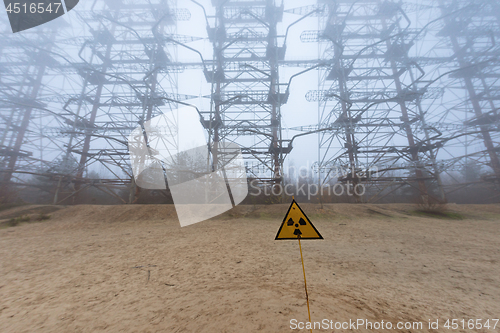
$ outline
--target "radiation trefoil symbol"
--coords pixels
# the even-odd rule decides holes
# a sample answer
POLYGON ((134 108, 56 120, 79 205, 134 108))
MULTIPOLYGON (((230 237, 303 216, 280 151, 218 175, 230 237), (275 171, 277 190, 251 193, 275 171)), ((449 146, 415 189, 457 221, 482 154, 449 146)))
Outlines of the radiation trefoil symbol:
POLYGON ((134 129, 128 139, 128 144, 133 175, 137 186, 147 189, 169 190, 172 197, 179 221, 182 227, 203 221, 229 210, 243 201, 248 193, 248 189, 245 165, 239 145, 231 142, 218 142, 208 145, 204 129, 200 121, 199 114, 192 107, 183 107, 153 118, 134 129))
POLYGON ((25 30, 35 27, 53 20, 65 14, 74 8, 78 4, 79 0, 4 0, 5 6, 13 33, 19 32, 25 30))
POLYGON ((294 235, 299 236, 297 235, 302 235, 302 233, 299 228, 299 224, 301 226, 306 226, 307 224, 305 220, 301 217, 298 223, 294 223, 296 222, 290 217, 288 221, 287 222, 287 226, 290 227, 295 226, 294 235))

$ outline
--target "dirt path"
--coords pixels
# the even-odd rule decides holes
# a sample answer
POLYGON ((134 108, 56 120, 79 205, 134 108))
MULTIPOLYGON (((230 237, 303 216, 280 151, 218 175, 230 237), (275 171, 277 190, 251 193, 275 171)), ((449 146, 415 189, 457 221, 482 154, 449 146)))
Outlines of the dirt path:
MULTIPOLYGON (((173 206, 72 206, 51 212, 47 221, 0 228, 0 332, 307 332, 290 328, 290 320, 308 321, 299 251, 297 241, 273 241, 288 205, 238 207, 224 216, 180 229, 173 206)), ((392 332, 472 332, 468 329, 446 330, 443 326, 447 319, 492 319, 500 317, 500 205, 450 206, 452 215, 440 218, 414 213, 416 207, 405 205, 340 205, 327 205, 322 209, 315 205, 301 205, 326 240, 320 241, 302 241, 313 321, 330 320, 337 322, 361 319, 373 322, 423 322, 423 329, 393 329, 392 332), (439 320, 439 330, 428 330, 428 319, 439 320)), ((0 213, 0 219, 23 214, 23 207, 0 213)), ((323 329, 314 332, 347 332, 351 330, 323 329)), ((476 332, 500 332, 500 322, 495 330, 472 330, 476 332)), ((380 332, 360 327, 357 332, 380 332)))

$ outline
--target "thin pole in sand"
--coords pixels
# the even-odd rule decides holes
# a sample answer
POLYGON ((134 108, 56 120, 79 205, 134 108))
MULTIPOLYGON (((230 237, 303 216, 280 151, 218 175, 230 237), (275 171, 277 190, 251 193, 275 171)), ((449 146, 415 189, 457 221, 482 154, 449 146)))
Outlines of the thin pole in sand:
MULTIPOLYGON (((307 286, 306 277, 304 264, 302 250, 301 248, 300 235, 297 236, 298 240, 301 258, 302 266, 303 270, 304 280, 305 290, 307 307, 308 311, 309 323, 313 323, 311 321, 310 308, 309 304, 307 286)), ((310 332, 312 333, 312 329, 311 327, 310 332)))

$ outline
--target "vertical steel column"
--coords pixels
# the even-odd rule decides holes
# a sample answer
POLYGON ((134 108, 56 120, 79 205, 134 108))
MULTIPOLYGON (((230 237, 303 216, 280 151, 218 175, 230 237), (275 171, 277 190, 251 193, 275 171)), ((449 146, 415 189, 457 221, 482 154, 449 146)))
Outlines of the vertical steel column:
MULTIPOLYGON (((278 184, 281 180, 281 174, 283 155, 287 153, 282 147, 280 106, 287 100, 279 90, 279 61, 284 59, 284 48, 278 47, 277 25, 281 18, 283 7, 277 7, 274 0, 262 0, 251 2, 213 0, 212 4, 216 7, 215 27, 208 27, 208 34, 214 49, 213 69, 204 73, 207 81, 212 84, 211 109, 213 113, 208 114, 209 119, 204 122, 210 134, 210 142, 229 141, 239 144, 249 166, 247 170, 251 179, 256 179, 261 183, 278 184)), ((213 151, 212 156, 214 168, 218 161, 217 152, 213 151)))

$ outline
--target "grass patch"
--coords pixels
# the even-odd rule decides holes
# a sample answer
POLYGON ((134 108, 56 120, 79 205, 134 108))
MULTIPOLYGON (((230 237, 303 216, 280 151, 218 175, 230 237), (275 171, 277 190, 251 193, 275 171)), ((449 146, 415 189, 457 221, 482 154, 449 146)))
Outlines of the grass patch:
POLYGON ((40 206, 36 207, 28 206, 27 205, 25 209, 18 210, 9 214, 6 214, 1 217, 1 219, 6 219, 17 218, 18 216, 25 215, 29 215, 35 219, 33 220, 38 220, 36 215, 38 215, 43 218, 39 220, 45 220, 44 216, 50 216, 46 214, 49 214, 55 212, 62 208, 61 206, 45 205, 47 206, 40 206))
POLYGON ((258 212, 257 215, 258 213, 258 218, 263 219, 274 219, 276 218, 276 214, 274 214, 266 212, 258 212))
POLYGON ((7 225, 8 226, 13 227, 18 225, 23 222, 29 222, 31 219, 32 218, 28 215, 25 215, 14 218, 12 218, 6 223, 7 225))
POLYGON ((40 213, 36 218, 35 220, 38 221, 42 221, 50 219, 51 216, 46 214, 40 213))
POLYGON ((460 220, 464 220, 464 216, 459 213, 455 212, 446 211, 440 210, 417 210, 413 212, 416 216, 428 217, 444 219, 460 220))
POLYGON ((368 207, 367 212, 372 215, 377 215, 387 217, 391 217, 393 216, 373 209, 369 208, 368 207))
POLYGON ((0 228, 10 227, 14 227, 20 225, 21 223, 34 222, 39 222, 47 220, 51 218, 51 216, 43 213, 41 213, 35 217, 28 215, 23 215, 12 218, 9 220, 5 222, 0 223, 0 228))

